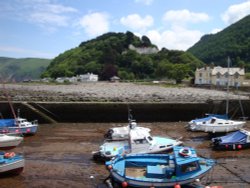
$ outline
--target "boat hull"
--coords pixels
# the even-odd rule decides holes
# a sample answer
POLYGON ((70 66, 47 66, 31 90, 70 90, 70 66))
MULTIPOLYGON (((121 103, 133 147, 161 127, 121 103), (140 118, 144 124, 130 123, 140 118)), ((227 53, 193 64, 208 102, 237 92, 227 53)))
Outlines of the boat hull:
POLYGON ((38 127, 38 125, 30 125, 32 126, 18 127, 20 126, 5 127, 0 129, 0 132, 3 133, 12 133, 19 134, 28 135, 32 135, 36 134, 38 127))
POLYGON ((16 160, 12 162, 10 162, 3 164, 0 165, 0 174, 1 176, 6 175, 16 175, 20 174, 23 171, 24 167, 24 163, 25 163, 24 159, 19 159, 21 160, 16 160))

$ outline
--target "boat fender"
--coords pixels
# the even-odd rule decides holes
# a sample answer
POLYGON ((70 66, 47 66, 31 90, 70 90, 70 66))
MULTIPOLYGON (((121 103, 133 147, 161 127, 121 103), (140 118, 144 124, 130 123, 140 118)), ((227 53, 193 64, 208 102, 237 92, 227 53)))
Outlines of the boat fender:
POLYGON ((177 183, 178 184, 175 184, 174 188, 181 188, 181 185, 177 183))
POLYGON ((192 154, 190 149, 188 148, 182 148, 181 150, 180 148, 179 154, 184 157, 190 157, 191 155, 192 154))
POLYGON ((4 154, 4 158, 13 158, 16 154, 13 152, 8 152, 4 154))
POLYGON ((128 183, 125 181, 123 182, 122 183, 122 188, 124 188, 128 187, 128 183))
POLYGON ((238 145, 237 147, 238 149, 242 149, 242 145, 238 145))

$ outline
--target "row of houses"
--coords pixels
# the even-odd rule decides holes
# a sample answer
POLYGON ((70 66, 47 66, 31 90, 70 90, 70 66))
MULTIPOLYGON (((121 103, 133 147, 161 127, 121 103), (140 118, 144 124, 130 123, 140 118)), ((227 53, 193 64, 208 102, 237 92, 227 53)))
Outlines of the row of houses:
POLYGON ((228 86, 226 85, 237 87, 244 86, 248 86, 249 84, 250 83, 246 80, 245 79, 245 70, 246 69, 237 67, 229 68, 225 68, 218 66, 205 66, 204 68, 196 69, 195 74, 195 84, 198 85, 207 85, 224 86, 228 86))
POLYGON ((68 83, 84 82, 95 82, 99 80, 99 79, 98 75, 91 73, 86 73, 88 74, 79 75, 71 77, 59 77, 55 79, 56 82, 61 83, 70 82, 68 83))

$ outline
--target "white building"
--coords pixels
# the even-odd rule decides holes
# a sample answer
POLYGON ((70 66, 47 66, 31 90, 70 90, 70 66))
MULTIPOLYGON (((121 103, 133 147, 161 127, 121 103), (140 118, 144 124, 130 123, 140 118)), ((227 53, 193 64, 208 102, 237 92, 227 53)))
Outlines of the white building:
POLYGON ((243 82, 244 82, 245 72, 244 68, 234 68, 236 67, 230 68, 224 68, 219 66, 213 67, 206 66, 206 67, 200 69, 196 69, 195 74, 195 84, 200 85, 212 85, 223 86, 227 86, 228 81, 229 82, 229 86, 242 86, 243 82))
POLYGON ((79 75, 77 76, 77 80, 81 82, 90 81, 98 81, 99 78, 97 77, 99 76, 92 73, 86 73, 88 74, 79 75))

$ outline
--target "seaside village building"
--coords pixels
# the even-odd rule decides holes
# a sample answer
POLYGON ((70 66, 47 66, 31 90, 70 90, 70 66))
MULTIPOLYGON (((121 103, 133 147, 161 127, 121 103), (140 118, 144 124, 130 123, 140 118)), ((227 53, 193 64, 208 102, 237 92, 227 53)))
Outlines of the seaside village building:
POLYGON ((206 67, 200 69, 196 69, 195 74, 195 84, 198 85, 208 85, 223 86, 227 86, 228 81, 229 82, 229 86, 232 86, 237 87, 242 86, 244 82, 245 72, 244 68, 235 68, 237 67, 229 68, 224 68, 219 66, 213 67, 215 66, 204 66, 206 67))
POLYGON ((56 78, 56 80, 55 81, 59 83, 70 82, 70 83, 83 82, 94 82, 98 81, 99 78, 97 77, 99 76, 92 73, 86 73, 88 74, 84 74, 71 77, 60 77, 56 78))

